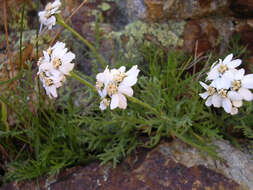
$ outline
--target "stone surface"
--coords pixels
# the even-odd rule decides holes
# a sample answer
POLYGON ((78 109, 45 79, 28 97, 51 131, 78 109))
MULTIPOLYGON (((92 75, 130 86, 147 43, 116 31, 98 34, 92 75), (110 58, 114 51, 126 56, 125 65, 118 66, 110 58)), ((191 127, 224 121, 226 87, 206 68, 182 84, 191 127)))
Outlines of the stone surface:
POLYGON ((236 13, 238 14, 235 16, 242 17, 253 17, 253 0, 233 0, 231 4, 231 9, 236 13))
MULTIPOLYGON (((115 168, 111 168, 110 165, 101 166, 97 163, 93 163, 85 167, 78 167, 67 169, 63 172, 55 179, 44 179, 40 180, 40 190, 93 190, 97 189, 106 190, 176 190, 238 190, 252 189, 253 186, 251 181, 253 173, 252 169, 253 165, 250 155, 245 154, 230 145, 224 141, 216 141, 216 145, 220 148, 217 151, 221 157, 228 161, 225 164, 219 161, 215 161, 208 156, 204 157, 196 149, 189 146, 178 140, 175 140, 171 143, 162 143, 157 147, 150 151, 140 149, 134 154, 129 157, 115 168)), ((31 182, 15 183, 7 185, 0 190, 33 190, 38 189, 36 180, 31 182)))
POLYGON ((163 6, 164 14, 165 14, 167 18, 179 18, 183 19, 194 18, 199 18, 208 16, 213 15, 219 15, 223 14, 223 15, 229 10, 230 2, 229 0, 186 0, 188 1, 182 0, 166 0, 164 3, 164 8, 163 6))

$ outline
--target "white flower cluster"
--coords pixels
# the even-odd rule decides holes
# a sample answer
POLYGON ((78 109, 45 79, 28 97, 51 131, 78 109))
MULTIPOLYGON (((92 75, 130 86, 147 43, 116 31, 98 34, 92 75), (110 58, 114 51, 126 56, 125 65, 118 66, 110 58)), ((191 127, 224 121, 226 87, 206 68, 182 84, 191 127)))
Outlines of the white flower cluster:
POLYGON ((65 80, 65 75, 69 75, 71 73, 69 72, 73 70, 74 64, 70 62, 75 58, 75 54, 71 53, 73 52, 68 52, 68 48, 65 48, 65 43, 59 42, 57 42, 53 47, 49 47, 46 51, 42 51, 44 56, 40 58, 37 64, 38 64, 39 70, 37 74, 39 75, 40 79, 42 82, 47 94, 50 98, 55 98, 57 97, 57 93, 56 89, 60 87, 65 80))
POLYGON ((223 107, 226 112, 234 115, 238 113, 238 108, 243 105, 243 100, 248 101, 253 101, 253 93, 248 89, 253 89, 253 74, 249 74, 245 75, 245 69, 235 69, 241 64, 241 60, 239 59, 232 60, 234 54, 230 54, 222 61, 220 58, 219 62, 215 62, 212 66, 210 71, 207 75, 206 81, 210 81, 210 85, 200 82, 201 86, 205 88, 206 92, 199 94, 203 99, 206 99, 205 105, 209 107, 212 105, 217 108, 223 107))
POLYGON ((59 13, 60 13, 59 7, 60 9, 61 4, 60 0, 56 0, 52 3, 50 2, 46 5, 45 10, 41 11, 38 13, 40 22, 41 24, 46 26, 49 30, 52 29, 52 25, 53 27, 56 23, 56 19, 54 15, 54 14, 59 13))
POLYGON ((123 66, 118 69, 115 69, 109 70, 107 66, 103 73, 101 73, 97 74, 96 79, 97 79, 96 86, 98 92, 101 97, 102 101, 100 103, 100 109, 105 110, 109 105, 111 110, 112 110, 118 107, 122 109, 126 109, 127 105, 127 100, 125 96, 133 96, 133 90, 131 87, 136 84, 138 75, 140 70, 137 67, 137 65, 134 65, 129 71, 125 72, 126 68, 123 66))

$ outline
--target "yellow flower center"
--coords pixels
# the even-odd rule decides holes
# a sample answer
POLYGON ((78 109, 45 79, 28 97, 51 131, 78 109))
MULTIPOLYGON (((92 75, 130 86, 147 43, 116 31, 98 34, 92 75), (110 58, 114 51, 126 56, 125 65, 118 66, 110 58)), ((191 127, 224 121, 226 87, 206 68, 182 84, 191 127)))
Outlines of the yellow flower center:
POLYGON ((219 90, 218 94, 223 98, 227 98, 227 90, 226 89, 222 89, 220 90, 219 90))
POLYGON ((214 87, 209 86, 207 91, 210 96, 214 95, 216 91, 214 87))
POLYGON ((124 73, 120 73, 122 72, 119 73, 115 75, 114 76, 114 81, 118 83, 122 82, 123 80, 126 76, 126 74, 124 73))
POLYGON ((37 66, 40 66, 42 63, 43 58, 41 57, 40 57, 37 63, 37 66))
POLYGON ((52 54, 52 50, 50 46, 47 50, 47 52, 50 56, 52 54))
POLYGON ((45 72, 41 72, 39 75, 41 79, 44 79, 46 77, 45 72))
POLYGON ((110 100, 106 98, 103 98, 102 102, 106 107, 110 105, 110 100))
POLYGON ((241 87, 241 81, 239 80, 234 80, 232 83, 232 88, 234 91, 238 91, 241 87))
POLYGON ((45 10, 47 11, 51 11, 53 8, 51 3, 50 2, 46 5, 45 10))
POLYGON ((48 87, 49 86, 53 85, 53 80, 47 77, 45 79, 44 77, 45 83, 48 87))
POLYGON ((111 96, 119 91, 118 90, 118 89, 116 84, 112 82, 108 84, 107 87, 107 92, 109 96, 111 96))
POLYGON ((104 86, 103 82, 99 81, 96 82, 96 87, 98 90, 102 90, 102 89, 104 86))
POLYGON ((54 58, 54 60, 52 62, 53 66, 57 69, 59 69, 59 68, 62 64, 61 60, 58 58, 54 58))
POLYGON ((218 71, 222 74, 229 69, 228 68, 226 65, 222 64, 221 63, 218 69, 218 71))

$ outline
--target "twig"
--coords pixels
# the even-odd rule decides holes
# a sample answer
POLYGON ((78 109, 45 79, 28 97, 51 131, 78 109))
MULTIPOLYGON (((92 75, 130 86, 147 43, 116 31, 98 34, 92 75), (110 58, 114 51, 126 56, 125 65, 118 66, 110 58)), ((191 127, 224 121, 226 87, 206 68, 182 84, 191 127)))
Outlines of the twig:
POLYGON ((13 63, 11 59, 12 57, 10 49, 10 47, 8 39, 8 35, 7 20, 7 12, 6 14, 7 10, 6 12, 7 9, 6 4, 6 0, 3 0, 4 16, 4 28, 5 32, 6 44, 8 53, 8 57, 11 68, 11 75, 13 78, 14 74, 14 67, 13 63))
MULTIPOLYGON (((88 0, 84 0, 75 10, 73 10, 71 14, 70 13, 70 17, 69 15, 65 21, 67 23, 74 15, 74 13, 75 15, 77 11, 86 3, 87 3, 88 0)), ((58 30, 53 39, 51 40, 50 45, 51 47, 53 45, 60 34, 64 29, 64 27, 62 27, 62 28, 58 30)))

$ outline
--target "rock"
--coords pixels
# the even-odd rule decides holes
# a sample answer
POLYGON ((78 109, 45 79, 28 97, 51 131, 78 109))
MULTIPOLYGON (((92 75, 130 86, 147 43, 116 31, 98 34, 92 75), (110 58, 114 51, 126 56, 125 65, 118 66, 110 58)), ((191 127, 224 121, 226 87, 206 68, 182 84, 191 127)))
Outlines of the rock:
POLYGON ((223 53, 223 51, 228 48, 224 46, 229 43, 230 38, 236 29, 233 23, 234 19, 228 16, 225 20, 220 18, 206 18, 187 21, 184 30, 184 41, 183 50, 186 52, 194 53, 195 54, 200 55, 207 52, 211 50, 217 50, 218 53, 223 53))
POLYGON ((163 0, 144 0, 145 3, 147 7, 148 14, 148 18, 150 21, 154 21, 159 22, 163 21, 164 17, 163 8, 163 4, 164 6, 163 0))
POLYGON ((253 17, 253 0, 233 0, 231 4, 231 8, 236 14, 236 16, 241 17, 253 17))
POLYGON ((147 9, 145 3, 144 5, 144 0, 127 0, 127 5, 126 3, 128 17, 129 17, 130 22, 133 22, 139 19, 142 20, 146 18, 147 18, 147 9))
POLYGON ((166 50, 169 48, 177 48, 182 46, 183 44, 182 36, 184 28, 185 22, 183 21, 170 21, 172 22, 157 24, 159 23, 148 23, 138 20, 126 26, 124 30, 118 31, 114 31, 108 34, 107 39, 114 39, 116 44, 115 46, 118 47, 118 55, 123 56, 128 60, 132 60, 131 61, 140 63, 143 59, 141 51, 141 47, 146 46, 150 46, 151 44, 155 44, 166 50))
MULTIPOLYGON (((92 190, 96 189, 107 190, 139 190, 143 189, 150 190, 175 190, 173 189, 182 190, 215 190, 219 189, 228 190, 239 190, 252 189, 253 185, 251 179, 253 179, 253 164, 252 157, 231 146, 225 141, 215 141, 215 144, 220 148, 216 150, 220 156, 227 161, 225 165, 218 160, 214 161, 210 156, 203 157, 197 149, 193 148, 178 140, 175 140, 171 143, 163 143, 150 151, 143 149, 139 149, 139 151, 133 154, 115 168, 113 168, 109 165, 101 166, 97 163, 93 163, 83 167, 78 167, 67 169, 63 172, 55 179, 44 178, 39 181, 41 190, 92 190)), ((37 181, 31 181, 29 182, 8 184, 0 190, 35 190, 37 181)))
POLYGON ((229 11, 230 1, 228 0, 186 0, 188 1, 182 0, 165 0, 164 3, 163 10, 166 17, 170 19, 173 18, 187 19, 192 18, 190 19, 197 18, 201 18, 207 16, 214 15, 223 15, 227 12, 229 11))

